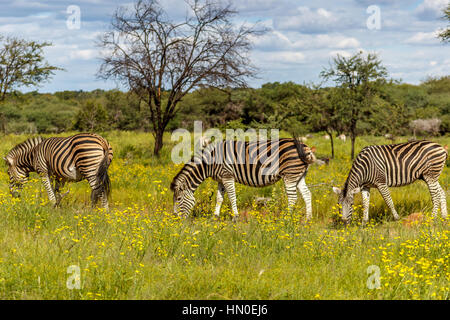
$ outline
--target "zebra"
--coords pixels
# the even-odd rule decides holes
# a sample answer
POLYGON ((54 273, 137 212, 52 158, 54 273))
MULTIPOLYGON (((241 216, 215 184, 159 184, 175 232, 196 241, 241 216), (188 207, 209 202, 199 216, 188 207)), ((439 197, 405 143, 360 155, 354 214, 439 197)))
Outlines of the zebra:
POLYGON ((225 192, 227 192, 230 200, 233 214, 233 221, 237 220, 239 216, 236 204, 235 182, 252 187, 261 187, 273 184, 282 178, 284 182, 288 201, 288 207, 290 211, 297 200, 297 189, 299 190, 306 204, 306 217, 308 221, 312 216, 311 194, 305 182, 305 178, 309 165, 315 161, 315 148, 310 148, 296 139, 284 138, 274 141, 241 141, 227 140, 210 144, 188 162, 184 166, 173 179, 170 188, 173 192, 174 213, 184 216, 189 214, 195 203, 194 191, 203 181, 209 177, 218 182, 218 189, 214 214, 216 218, 220 216, 220 210, 225 192))
POLYGON ((113 158, 112 148, 104 138, 96 134, 90 133, 82 133, 67 137, 53 137, 45 139, 38 137, 31 138, 13 147, 4 158, 8 167, 8 172, 10 183, 9 187, 12 196, 19 196, 23 185, 27 182, 30 172, 37 172, 41 178, 48 195, 50 202, 57 206, 62 198, 58 191, 68 181, 80 181, 86 178, 92 190, 91 195, 92 207, 100 199, 103 207, 109 211, 108 198, 110 191, 110 182, 107 170, 113 158), (54 180, 54 187, 51 185, 54 180))
POLYGON ((377 188, 391 211, 396 221, 400 218, 393 203, 388 187, 397 187, 410 184, 419 179, 425 181, 430 191, 433 207, 432 214, 436 216, 440 204, 442 217, 447 218, 446 196, 438 181, 448 156, 446 148, 436 143, 424 140, 396 144, 367 146, 363 148, 354 161, 349 174, 342 190, 336 187, 332 189, 339 197, 338 203, 342 206, 342 218, 347 225, 351 220, 353 208, 354 194, 361 192, 363 204, 363 224, 367 223, 369 216, 370 188, 377 188))

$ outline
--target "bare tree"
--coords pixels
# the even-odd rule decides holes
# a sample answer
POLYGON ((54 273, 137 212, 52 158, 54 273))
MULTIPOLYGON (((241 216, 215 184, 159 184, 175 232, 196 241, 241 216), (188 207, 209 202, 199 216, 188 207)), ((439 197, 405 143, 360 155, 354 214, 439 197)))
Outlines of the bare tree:
POLYGON ((102 52, 102 62, 98 74, 100 78, 117 80, 133 91, 148 105, 155 138, 154 154, 158 155, 163 145, 163 134, 166 127, 179 110, 179 102, 189 91, 200 86, 229 87, 246 86, 246 81, 256 73, 256 68, 251 65, 248 55, 251 48, 251 36, 260 33, 254 26, 248 27, 247 25, 235 26, 230 19, 237 13, 230 6, 207 0, 187 2, 190 11, 182 21, 178 22, 171 19, 157 0, 138 0, 132 8, 119 7, 113 16, 110 31, 104 33, 99 42, 102 52))

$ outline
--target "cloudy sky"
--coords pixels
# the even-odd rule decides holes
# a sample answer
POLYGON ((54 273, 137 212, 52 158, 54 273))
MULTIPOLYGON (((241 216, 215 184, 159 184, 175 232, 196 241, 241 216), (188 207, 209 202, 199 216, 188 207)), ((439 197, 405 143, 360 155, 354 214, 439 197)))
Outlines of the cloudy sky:
MULTIPOLYGON (((442 19, 442 10, 450 0, 316 0, 312 1, 294 0, 231 0, 239 13, 237 22, 259 23, 270 30, 264 35, 253 39, 252 61, 260 70, 259 78, 250 84, 255 88, 266 82, 281 81, 293 81, 299 83, 319 82, 319 72, 338 54, 349 55, 361 50, 378 53, 387 68, 392 78, 415 84, 429 76, 450 75, 450 45, 441 43, 436 37, 436 33, 448 24, 442 19), (378 7, 381 18, 379 28, 374 28, 376 20, 373 6, 378 7)), ((53 46, 46 49, 46 56, 50 64, 65 68, 65 72, 59 71, 50 82, 39 87, 39 92, 51 92, 63 90, 87 90, 116 88, 117 84, 96 79, 95 75, 99 65, 98 50, 95 44, 96 38, 108 28, 112 12, 120 5, 129 5, 133 1, 105 0, 28 0, 0 0, 0 35, 18 36, 26 39, 52 42, 53 46), (70 5, 78 6, 81 12, 80 29, 71 28, 70 11, 70 5)), ((187 12, 183 0, 160 0, 161 4, 175 17, 182 17, 187 12)))

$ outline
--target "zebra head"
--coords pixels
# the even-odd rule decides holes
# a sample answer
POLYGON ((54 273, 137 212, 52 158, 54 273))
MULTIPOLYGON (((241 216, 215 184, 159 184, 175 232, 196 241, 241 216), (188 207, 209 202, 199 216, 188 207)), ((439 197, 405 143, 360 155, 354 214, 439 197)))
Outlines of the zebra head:
POLYGON ((194 206, 195 202, 195 198, 192 190, 188 188, 183 188, 177 185, 172 188, 173 194, 174 214, 182 216, 187 216, 191 211, 194 206))
POLYGON ((23 186, 27 182, 30 172, 34 171, 32 161, 32 153, 34 149, 37 145, 43 141, 43 138, 39 137, 35 137, 27 140, 17 145, 9 151, 9 152, 4 158, 5 161, 8 168, 7 170, 9 177, 10 185, 9 183, 9 188, 12 196, 18 197, 23 186))
POLYGON ((351 221, 353 210, 354 196, 355 194, 360 192, 360 188, 358 187, 351 190, 346 190, 342 191, 340 188, 334 187, 333 186, 333 190, 338 196, 339 212, 342 216, 342 218, 345 224, 349 224, 351 221))
POLYGON ((9 186, 10 192, 13 197, 20 197, 20 192, 23 186, 27 181, 29 176, 29 172, 27 170, 16 163, 16 159, 9 157, 11 156, 5 156, 4 159, 8 168, 7 171, 9 178, 9 186))
POLYGON ((316 147, 309 147, 306 145, 304 145, 304 150, 306 157, 307 163, 311 164, 312 163, 316 161, 316 157, 314 153, 315 153, 316 149, 316 147))

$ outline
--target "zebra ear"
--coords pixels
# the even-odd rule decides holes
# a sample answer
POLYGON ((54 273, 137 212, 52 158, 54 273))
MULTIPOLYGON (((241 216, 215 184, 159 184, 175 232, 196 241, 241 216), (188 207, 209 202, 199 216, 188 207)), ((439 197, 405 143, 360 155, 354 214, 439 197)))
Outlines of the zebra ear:
POLYGON ((342 194, 341 193, 341 189, 336 187, 331 188, 333 189, 334 193, 336 193, 338 195, 342 194))

